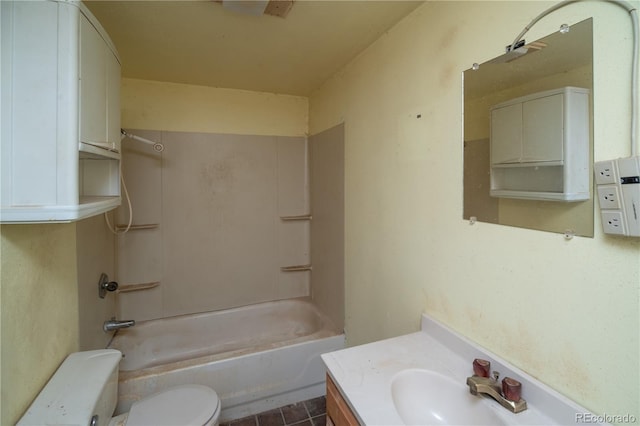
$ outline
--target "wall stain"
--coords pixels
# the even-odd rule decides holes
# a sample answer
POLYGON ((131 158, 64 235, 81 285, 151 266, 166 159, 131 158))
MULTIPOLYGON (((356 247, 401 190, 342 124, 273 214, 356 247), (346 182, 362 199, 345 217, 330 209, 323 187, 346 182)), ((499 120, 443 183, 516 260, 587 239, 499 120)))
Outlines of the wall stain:
POLYGON ((460 29, 459 25, 453 25, 455 26, 450 26, 448 30, 442 32, 441 37, 437 45, 440 49, 444 50, 448 50, 454 43, 459 33, 460 29))
POLYGON ((565 343, 554 347, 540 347, 539 343, 540 339, 537 333, 533 333, 526 321, 519 321, 514 324, 502 321, 494 322, 488 322, 488 318, 482 318, 482 311, 474 307, 467 307, 466 313, 471 325, 472 339, 496 353, 523 370, 538 380, 562 392, 568 391, 572 389, 577 390, 580 399, 585 400, 598 398, 598 387, 593 385, 587 366, 577 351, 565 343))
POLYGON ((445 88, 450 86, 454 80, 454 76, 459 76, 453 64, 451 63, 446 63, 442 69, 439 74, 439 82, 441 87, 445 88))
POLYGON ((594 385, 592 381, 589 369, 576 350, 564 343, 562 348, 559 348, 558 355, 554 361, 556 380, 560 383, 567 389, 571 389, 577 392, 582 400, 596 400, 601 398, 600 391, 600 387, 594 385))
POLYGON ((446 31, 443 31, 441 37, 436 45, 439 52, 441 52, 443 61, 446 61, 439 74, 439 83, 441 87, 449 87, 453 82, 459 80, 457 79, 453 78, 459 74, 456 66, 447 60, 448 55, 447 51, 456 43, 460 30, 459 24, 454 26, 450 26, 446 31))
POLYGON ((235 179, 233 164, 226 160, 215 163, 201 163, 198 168, 197 179, 199 191, 206 199, 215 200, 217 196, 231 192, 233 190, 235 179))
POLYGON ((452 313, 451 305, 448 298, 445 296, 441 290, 438 290, 436 294, 430 294, 430 295, 425 292, 425 302, 426 310, 430 313, 440 318, 440 320, 449 323, 453 323, 452 317, 452 313))

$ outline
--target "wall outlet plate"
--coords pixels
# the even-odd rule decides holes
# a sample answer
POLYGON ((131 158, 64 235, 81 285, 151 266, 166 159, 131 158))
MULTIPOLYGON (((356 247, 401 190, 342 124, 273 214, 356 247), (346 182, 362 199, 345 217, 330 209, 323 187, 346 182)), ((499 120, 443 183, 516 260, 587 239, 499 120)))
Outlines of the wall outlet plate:
POLYGON ((595 180, 597 185, 606 184, 615 184, 616 182, 614 162, 616 160, 609 160, 595 163, 594 168, 595 180))
POLYGON ((622 211, 616 210, 608 211, 606 210, 601 211, 601 216, 603 227, 604 232, 609 234, 626 235, 626 230, 624 224, 624 220, 622 211))
POLYGON ((594 172, 598 198, 601 214, 603 229, 605 233, 625 236, 640 237, 640 156, 635 156, 599 162, 594 163, 594 172))
POLYGON ((620 199, 620 195, 619 190, 617 185, 598 185, 597 190, 598 200, 602 209, 621 209, 620 199))

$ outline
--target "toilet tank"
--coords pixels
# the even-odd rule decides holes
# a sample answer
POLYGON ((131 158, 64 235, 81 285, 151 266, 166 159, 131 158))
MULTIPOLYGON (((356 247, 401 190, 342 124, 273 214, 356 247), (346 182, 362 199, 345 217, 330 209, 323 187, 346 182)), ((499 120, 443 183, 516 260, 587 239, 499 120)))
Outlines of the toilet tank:
POLYGON ((118 366, 122 356, 121 351, 110 349, 71 353, 63 362, 20 420, 17 425, 78 425, 83 426, 90 425, 93 417, 97 415, 97 426, 108 425, 116 406, 117 400, 118 378, 118 366))

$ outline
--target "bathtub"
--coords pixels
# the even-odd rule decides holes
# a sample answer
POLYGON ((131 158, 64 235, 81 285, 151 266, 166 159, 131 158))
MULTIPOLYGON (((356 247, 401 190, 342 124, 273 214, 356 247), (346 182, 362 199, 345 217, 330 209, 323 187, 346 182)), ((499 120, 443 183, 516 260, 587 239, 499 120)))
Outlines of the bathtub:
POLYGON ((344 348, 344 334, 335 328, 327 317, 306 298, 262 303, 238 308, 141 322, 132 328, 119 330, 108 347, 122 351, 124 356, 120 364, 119 397, 116 414, 128 411, 132 403, 139 399, 172 386, 189 383, 207 385, 216 391, 222 402, 221 421, 227 421, 325 394, 325 371, 320 354, 344 348))

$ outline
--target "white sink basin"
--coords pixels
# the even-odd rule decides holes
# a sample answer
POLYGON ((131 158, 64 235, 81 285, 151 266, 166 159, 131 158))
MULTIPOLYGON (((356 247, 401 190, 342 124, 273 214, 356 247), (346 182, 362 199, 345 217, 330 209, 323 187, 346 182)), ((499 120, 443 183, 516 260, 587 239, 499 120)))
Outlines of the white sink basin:
POLYGON ((463 383, 459 383, 448 377, 434 371, 421 369, 408 369, 399 372, 392 378, 391 391, 394 406, 400 417, 406 425, 501 425, 506 424, 488 404, 484 398, 471 395, 467 386, 463 383))

